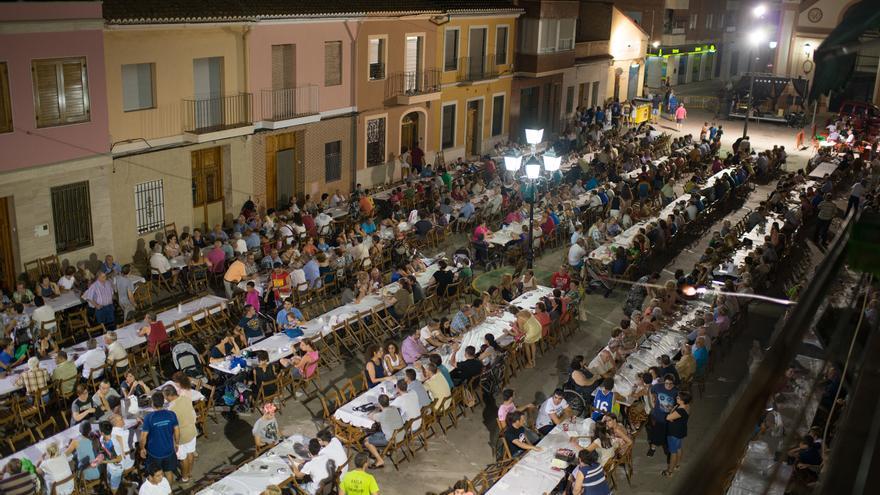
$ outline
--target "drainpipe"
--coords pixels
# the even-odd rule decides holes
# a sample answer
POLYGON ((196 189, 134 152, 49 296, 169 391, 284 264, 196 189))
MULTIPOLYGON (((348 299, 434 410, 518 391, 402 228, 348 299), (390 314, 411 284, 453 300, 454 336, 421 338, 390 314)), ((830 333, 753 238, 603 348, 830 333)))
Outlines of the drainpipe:
MULTIPOLYGON (((350 61, 350 103, 357 108, 357 85, 358 81, 357 66, 357 47, 356 43, 359 32, 360 23, 358 20, 356 33, 352 32, 351 24, 347 21, 344 21, 344 25, 349 38, 351 50, 350 61)), ((358 150, 357 146, 359 111, 355 110, 351 116, 351 163, 350 191, 354 191, 357 181, 358 160, 357 156, 358 150)))

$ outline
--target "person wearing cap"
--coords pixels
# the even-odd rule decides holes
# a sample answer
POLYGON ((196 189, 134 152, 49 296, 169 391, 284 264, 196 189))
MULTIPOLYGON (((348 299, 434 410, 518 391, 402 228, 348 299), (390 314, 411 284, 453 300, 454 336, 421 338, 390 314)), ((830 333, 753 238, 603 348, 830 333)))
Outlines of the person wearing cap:
POLYGON ((262 407, 262 416, 256 420, 252 429, 255 445, 258 449, 265 446, 274 446, 280 439, 279 429, 276 417, 277 407, 271 402, 267 402, 262 407))
POLYGON ((42 399, 45 404, 49 398, 48 384, 50 377, 49 373, 40 366, 40 360, 36 357, 31 357, 27 362, 28 370, 24 372, 16 379, 15 384, 18 386, 24 386, 28 395, 28 399, 32 404, 34 400, 34 394, 39 391, 42 392, 42 399))

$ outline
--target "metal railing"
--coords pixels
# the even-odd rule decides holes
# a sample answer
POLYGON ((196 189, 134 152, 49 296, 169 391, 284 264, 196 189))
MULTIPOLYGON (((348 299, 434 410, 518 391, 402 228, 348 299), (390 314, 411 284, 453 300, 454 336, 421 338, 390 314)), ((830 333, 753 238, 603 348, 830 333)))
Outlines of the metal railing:
POLYGON ((402 95, 413 96, 440 91, 441 73, 439 69, 430 68, 417 71, 399 72, 390 75, 386 83, 386 96, 391 97, 402 95))
POLYGON ((210 132, 249 125, 253 123, 252 112, 252 93, 240 93, 235 95, 219 97, 183 99, 184 127, 184 132, 197 133, 210 132))
POLYGON ((476 81, 494 78, 500 74, 496 60, 495 54, 486 54, 485 56, 477 57, 463 57, 459 58, 458 69, 458 81, 476 81))
POLYGON ((317 84, 293 88, 271 89, 265 89, 261 91, 261 114, 263 120, 272 121, 280 121, 304 116, 313 115, 319 112, 319 94, 317 84))

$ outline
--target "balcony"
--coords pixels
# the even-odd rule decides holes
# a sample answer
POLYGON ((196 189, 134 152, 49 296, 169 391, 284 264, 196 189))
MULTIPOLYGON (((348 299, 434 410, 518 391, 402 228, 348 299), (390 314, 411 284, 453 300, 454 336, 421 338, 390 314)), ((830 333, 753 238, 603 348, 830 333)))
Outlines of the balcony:
POLYGON ((299 87, 276 89, 265 89, 261 91, 261 105, 262 127, 273 129, 297 125, 319 120, 319 93, 317 84, 299 87))
POLYGON ((398 105, 411 105, 441 99, 441 92, 441 73, 439 69, 425 69, 420 71, 398 72, 390 75, 386 83, 386 98, 395 98, 398 105))
POLYGON ((480 57, 463 57, 459 58, 458 65, 457 82, 475 82, 493 79, 496 79, 500 74, 496 60, 495 54, 490 54, 480 57))
POLYGON ((240 93, 235 95, 219 97, 183 99, 183 109, 184 133, 190 141, 201 142, 249 134, 253 132, 252 93, 240 93))

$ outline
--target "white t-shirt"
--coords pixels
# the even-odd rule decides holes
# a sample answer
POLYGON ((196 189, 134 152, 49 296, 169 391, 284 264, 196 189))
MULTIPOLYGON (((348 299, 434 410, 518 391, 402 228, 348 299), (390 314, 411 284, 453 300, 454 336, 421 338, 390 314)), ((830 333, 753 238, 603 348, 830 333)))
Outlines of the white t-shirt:
MULTIPOLYGON (((55 320, 55 313, 51 306, 46 304, 43 306, 39 307, 34 310, 31 316, 31 320, 35 323, 35 329, 38 330, 41 326, 42 322, 46 322, 55 320)), ((54 329, 57 325, 54 322, 46 327, 48 329, 54 329)))
POLYGON ((418 430, 421 425, 421 419, 417 419, 415 418, 420 418, 421 412, 419 405, 418 397, 416 393, 407 391, 407 393, 400 395, 391 401, 391 405, 396 407, 401 411, 403 419, 407 421, 411 419, 416 419, 413 423, 412 427, 413 431, 418 430))
POLYGON ((419 338, 420 341, 423 346, 427 347, 430 345, 428 339, 434 336, 434 331, 433 333, 429 326, 425 326, 420 329, 419 338))
POLYGON ((344 447, 339 439, 335 437, 333 437, 327 446, 323 447, 319 453, 320 456, 334 460, 338 469, 341 465, 343 474, 348 471, 348 467, 346 464, 348 460, 348 455, 344 447))
POLYGON ((141 486, 139 491, 139 495, 170 495, 172 492, 170 485, 167 478, 163 477, 158 485, 154 485, 149 481, 145 480, 141 486))
POLYGON ((327 461, 330 459, 320 454, 308 461, 301 467, 301 472, 310 476, 312 481, 309 485, 310 489, 310 493, 314 493, 317 489, 320 483, 329 476, 327 469, 327 461))
POLYGON ((550 413, 560 416, 565 409, 569 407, 566 400, 562 399, 559 404, 554 404, 553 397, 549 397, 542 405, 538 413, 536 421, 536 427, 541 428, 545 426, 553 424, 553 422, 550 417, 550 413))
POLYGON ((860 199, 862 199, 864 195, 865 189, 859 181, 852 186, 851 191, 851 196, 860 199))
POLYGON ((576 266, 580 265, 583 261, 584 256, 586 256, 587 252, 583 247, 578 244, 573 244, 570 248, 568 254, 568 264, 571 266, 576 266))
POLYGON ((58 285, 66 290, 71 290, 74 285, 76 280, 74 276, 65 276, 59 278, 58 285))

